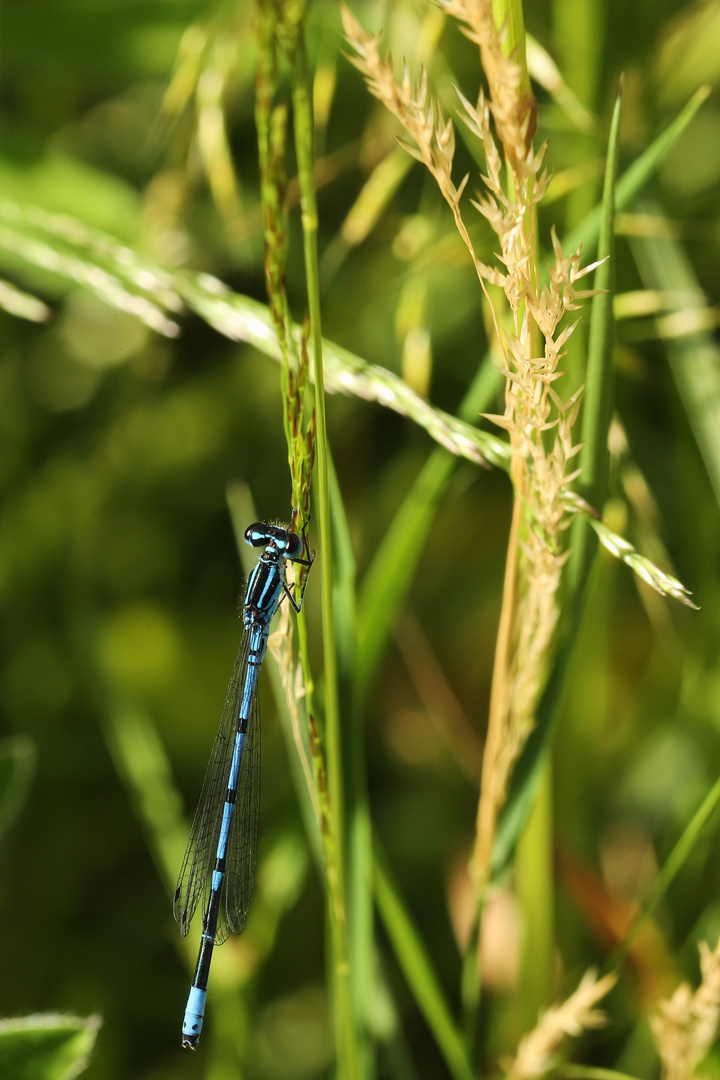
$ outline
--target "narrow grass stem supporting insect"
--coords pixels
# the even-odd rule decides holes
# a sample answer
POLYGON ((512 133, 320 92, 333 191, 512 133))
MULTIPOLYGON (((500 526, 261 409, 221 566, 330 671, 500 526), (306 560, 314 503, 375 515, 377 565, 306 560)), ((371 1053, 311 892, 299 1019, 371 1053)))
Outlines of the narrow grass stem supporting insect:
POLYGON ((295 138, 300 189, 306 277, 310 320, 310 342, 316 398, 317 440, 316 501, 318 512, 321 555, 325 692, 325 748, 328 789, 328 817, 326 822, 325 845, 336 1047, 339 1077, 350 1080, 361 1075, 357 1033, 351 990, 344 853, 345 823, 338 685, 338 669, 335 643, 332 566, 333 562, 329 499, 329 455, 326 429, 320 303, 320 284, 317 250, 317 211, 314 181, 314 130, 309 77, 303 30, 299 27, 292 59, 295 138))

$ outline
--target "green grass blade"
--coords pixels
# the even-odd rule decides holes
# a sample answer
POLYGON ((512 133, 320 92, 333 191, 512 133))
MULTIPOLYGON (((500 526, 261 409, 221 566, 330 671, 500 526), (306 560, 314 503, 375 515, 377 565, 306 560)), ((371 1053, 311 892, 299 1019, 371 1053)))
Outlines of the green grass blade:
MULTIPOLYGON (((180 333, 179 325, 166 314, 176 315, 185 305, 220 333, 234 341, 248 342, 268 357, 281 361, 281 354, 269 306, 232 291, 211 275, 167 270, 143 258, 110 237, 90 229, 77 219, 63 219, 62 230, 55 219, 34 208, 5 200, 0 206, 0 248, 36 267, 48 268, 70 283, 79 281, 107 303, 136 315, 158 332, 172 338, 180 333)), ((420 424, 437 443, 454 453, 479 464, 485 461, 502 468, 508 468, 509 452, 503 440, 436 408, 409 387, 403 379, 380 366, 369 364, 343 347, 321 339, 325 389, 375 401, 420 424)), ((301 328, 294 327, 295 347, 300 347, 301 328)))
MULTIPOLYGON (((664 343, 672 373, 710 479, 716 498, 720 502, 720 350, 713 334, 707 330, 699 330, 693 333, 668 339, 664 343)), ((688 257, 681 243, 673 238, 641 237, 633 240, 632 247, 644 283, 647 288, 687 295, 691 293, 702 299, 703 293, 688 257)), ((681 297, 677 304, 684 303, 681 297)))
MULTIPOLYGON (((585 520, 580 518, 574 523, 572 555, 568 570, 570 595, 569 606, 565 616, 565 629, 560 641, 554 665, 538 705, 536 723, 515 767, 511 781, 509 798, 500 814, 492 859, 493 875, 498 876, 507 865, 534 799, 551 742, 557 713, 572 652, 583 613, 590 571, 597 548, 597 538, 585 520)), ((582 438, 584 444, 581 457, 586 494, 601 505, 604 500, 608 471, 608 432, 612 408, 612 287, 614 238, 615 180, 619 150, 619 133, 621 113, 621 97, 619 93, 614 109, 609 140, 602 206, 599 258, 608 260, 598 269, 595 285, 605 291, 594 298, 591 319, 586 395, 584 403, 582 438)))
POLYGON ((51 317, 52 313, 49 307, 36 297, 18 288, 4 279, 0 279, 0 308, 15 316, 34 322, 47 322, 51 317))
POLYGON ((358 617, 358 633, 356 683, 358 697, 362 701, 368 691, 414 574, 429 531, 447 484, 455 469, 455 459, 447 451, 437 450, 431 454, 390 525, 363 581, 358 617))
POLYGON ((718 779, 694 815, 666 861, 657 877, 649 897, 622 942, 613 955, 608 965, 612 970, 619 967, 637 934, 654 912, 669 888, 684 866, 720 801, 720 779, 718 779))
MULTIPOLYGON (((356 669, 356 691, 360 701, 369 688, 399 611, 416 570, 419 559, 443 494, 457 464, 457 458, 446 450, 438 449, 431 454, 394 518, 364 578, 358 611, 358 639, 356 669)), ((489 408, 502 379, 488 355, 481 366, 460 408, 462 420, 470 420, 489 408)))
MULTIPOLYGON (((613 112, 609 140, 603 196, 598 258, 604 260, 595 272, 593 286, 601 292, 593 298, 589 334, 587 372, 582 408, 582 448, 580 456, 581 475, 578 484, 579 494, 601 513, 606 496, 609 470, 608 436, 613 407, 614 387, 613 352, 614 331, 613 304, 615 284, 615 246, 614 227, 616 192, 615 181, 619 151, 619 135, 622 106, 622 83, 613 112)), ((586 586, 598 545, 597 537, 584 516, 580 515, 573 525, 569 573, 570 603, 584 608, 586 586)))
POLYGON ((347 823, 347 889, 349 916, 349 948, 353 997, 366 1026, 369 1022, 375 987, 374 975, 375 957, 372 892, 372 855, 365 755, 365 736, 354 691, 356 626, 356 566, 349 528, 338 480, 330 458, 330 509, 334 540, 334 587, 339 684, 341 714, 346 718, 342 752, 342 763, 347 823))
POLYGON ((0 1020, 0 1075, 15 1080, 70 1080, 86 1069, 101 1025, 100 1018, 95 1016, 87 1018, 56 1014, 41 1014, 21 1018, 0 1020))
POLYGON ((454 1080, 474 1080, 474 1073, 467 1058, 463 1040, 450 1011, 421 940, 390 879, 380 860, 376 856, 374 873, 375 895, 379 912, 406 980, 443 1056, 448 1069, 454 1080))
MULTIPOLYGON (((678 140, 710 93, 709 87, 703 87, 697 91, 678 115, 634 162, 617 182, 615 208, 616 212, 623 210, 631 204, 657 170, 662 162, 678 140)), ((592 211, 564 243, 566 250, 575 250, 582 243, 586 256, 594 250, 599 240, 604 209, 600 206, 592 211)))

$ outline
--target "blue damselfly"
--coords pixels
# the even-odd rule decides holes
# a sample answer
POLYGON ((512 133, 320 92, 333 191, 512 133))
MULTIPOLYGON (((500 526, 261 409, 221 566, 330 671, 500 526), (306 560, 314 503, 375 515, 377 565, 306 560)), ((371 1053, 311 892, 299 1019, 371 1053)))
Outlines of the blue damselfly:
POLYGON ((230 683, 220 726, 214 744, 174 897, 173 910, 183 935, 187 934, 195 911, 202 899, 203 930, 197 963, 183 1021, 182 1046, 196 1048, 202 1026, 213 947, 225 941, 230 932, 238 934, 244 929, 252 895, 257 857, 260 787, 260 721, 257 690, 259 672, 266 650, 271 620, 284 596, 298 613, 302 608, 304 585, 298 601, 286 581, 285 566, 287 559, 309 569, 316 556, 310 554, 304 525, 301 536, 284 526, 256 523, 247 528, 243 538, 254 547, 265 547, 249 577, 242 610, 243 639, 230 683))

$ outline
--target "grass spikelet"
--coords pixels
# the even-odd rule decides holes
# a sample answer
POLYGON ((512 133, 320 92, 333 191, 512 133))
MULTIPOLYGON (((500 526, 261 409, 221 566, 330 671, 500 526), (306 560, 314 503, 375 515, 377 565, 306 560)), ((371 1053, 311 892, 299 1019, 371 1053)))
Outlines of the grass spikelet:
POLYGON ((590 970, 583 977, 578 987, 568 999, 544 1012, 535 1028, 522 1039, 515 1058, 505 1065, 506 1080, 533 1080, 544 1075, 556 1064, 555 1057, 567 1038, 576 1038, 586 1031, 604 1026, 606 1019, 604 1013, 596 1008, 597 1004, 613 988, 617 976, 610 974, 598 980, 596 971, 590 970))
POLYGON ((435 180, 442 195, 452 210, 456 226, 469 252, 483 288, 487 282, 503 287, 504 275, 498 270, 487 265, 477 256, 460 210, 460 200, 467 182, 466 176, 457 187, 452 180, 452 168, 455 146, 454 128, 451 120, 443 118, 439 105, 428 93, 427 74, 423 72, 418 88, 413 89, 409 71, 406 65, 401 83, 396 82, 391 57, 382 58, 379 49, 379 36, 368 34, 345 6, 340 7, 346 38, 358 55, 350 60, 364 75, 368 88, 398 120, 415 145, 402 141, 403 147, 427 168, 435 180))
POLYGON ((701 984, 694 993, 688 983, 681 983, 671 998, 661 1001, 658 1012, 651 1018, 651 1027, 662 1062, 662 1075, 665 1080, 687 1080, 694 1075, 697 1067, 706 1055, 716 1037, 720 1020, 720 939, 712 952, 704 941, 700 943, 701 984))

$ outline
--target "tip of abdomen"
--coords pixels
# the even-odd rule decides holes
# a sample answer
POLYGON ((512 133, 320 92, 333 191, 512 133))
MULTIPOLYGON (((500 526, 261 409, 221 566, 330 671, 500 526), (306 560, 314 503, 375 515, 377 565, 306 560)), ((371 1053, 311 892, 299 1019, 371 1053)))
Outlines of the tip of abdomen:
POLYGON ((182 1030, 182 1044, 184 1048, 196 1049, 202 1028, 206 996, 206 991, 194 986, 191 988, 185 1012, 182 1030))

